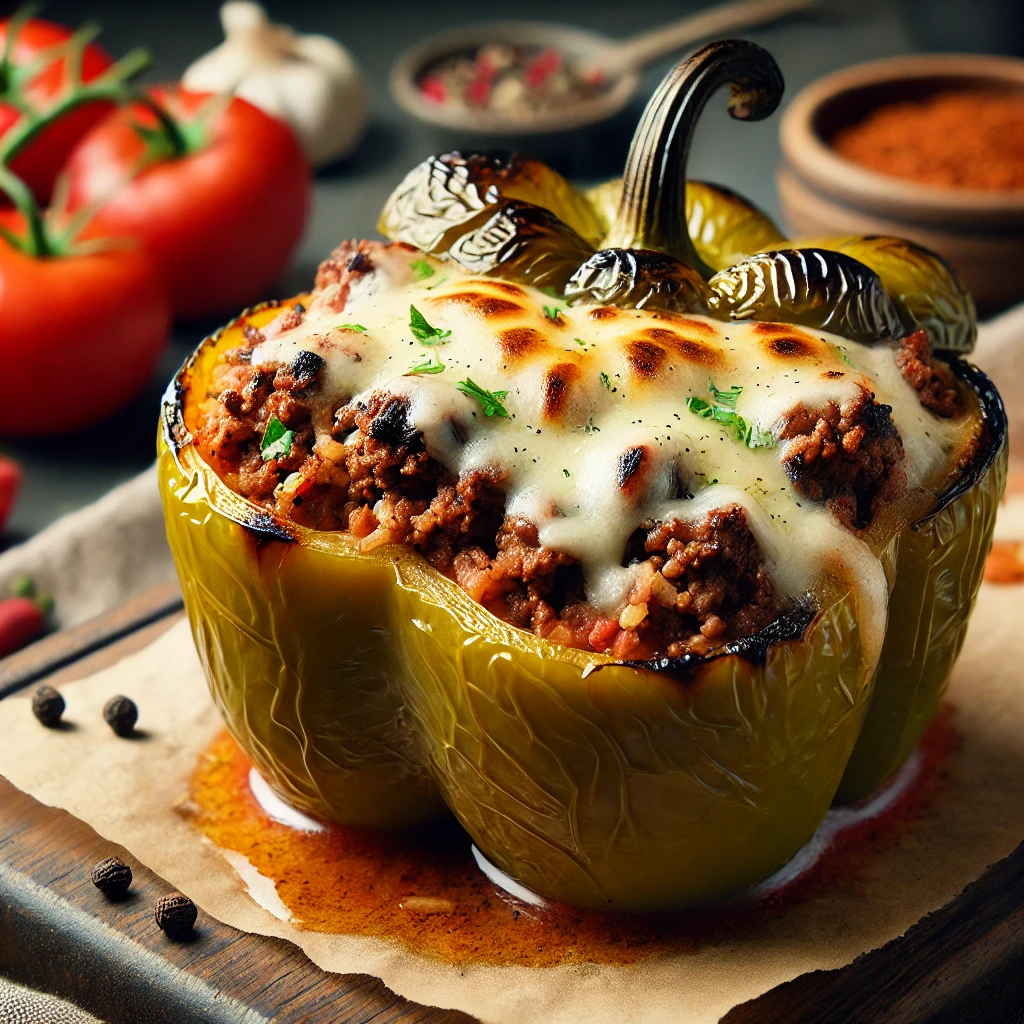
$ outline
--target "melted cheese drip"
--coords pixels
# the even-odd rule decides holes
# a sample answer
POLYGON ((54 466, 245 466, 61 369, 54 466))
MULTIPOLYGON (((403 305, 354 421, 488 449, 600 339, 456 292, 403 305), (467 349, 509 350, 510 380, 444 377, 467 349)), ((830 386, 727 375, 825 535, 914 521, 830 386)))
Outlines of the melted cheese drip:
POLYGON ((291 361, 304 348, 325 358, 320 395, 332 407, 380 389, 408 398, 410 421, 422 432, 429 453, 454 474, 499 466, 508 480, 507 511, 537 524, 541 543, 579 559, 590 603, 613 616, 623 607, 637 569, 620 565, 628 538, 644 518, 697 520, 710 510, 733 503, 743 506, 775 584, 794 599, 812 588, 825 567, 854 584, 868 656, 876 655, 884 632, 888 588, 879 559, 821 506, 798 495, 782 468, 787 442, 750 449, 727 427, 688 411, 689 396, 710 400, 709 381, 720 389, 742 386, 735 410, 749 423, 766 432, 801 401, 811 407, 855 397, 861 384, 891 409, 906 449, 909 487, 925 486, 943 477, 963 428, 930 414, 898 372, 891 347, 863 345, 823 332, 776 324, 724 323, 704 317, 595 307, 570 307, 533 289, 487 278, 471 277, 446 264, 432 263, 434 275, 417 282, 409 264, 420 254, 389 248, 373 256, 377 270, 355 281, 343 304, 329 291, 314 300, 300 327, 274 334, 253 353, 253 365, 291 361), (508 418, 485 415, 484 406, 455 387, 467 378, 488 391, 504 391, 508 418), (451 332, 441 345, 424 346, 410 330, 410 304, 437 330, 451 332), (410 368, 435 354, 445 369, 433 375, 410 375, 410 368))

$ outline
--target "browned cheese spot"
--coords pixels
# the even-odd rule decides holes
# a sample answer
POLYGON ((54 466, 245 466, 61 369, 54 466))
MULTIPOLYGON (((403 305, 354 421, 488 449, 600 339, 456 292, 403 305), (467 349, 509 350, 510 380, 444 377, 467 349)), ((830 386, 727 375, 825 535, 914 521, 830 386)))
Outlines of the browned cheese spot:
POLYGON ((620 315, 620 310, 614 307, 600 307, 591 311, 589 315, 590 319, 596 321, 614 319, 620 315))
POLYGON ((645 489, 653 461, 646 447, 642 446, 633 446, 625 450, 620 454, 617 465, 616 484, 622 493, 633 501, 641 497, 645 489))
POLYGON ((717 366, 722 363, 721 353, 716 349, 697 340, 676 335, 673 341, 669 343, 673 351, 684 361, 695 363, 709 368, 717 366))
MULTIPOLYGON (((630 341, 625 345, 626 359, 633 376, 641 380, 650 380, 657 377, 665 361, 666 355, 665 349, 651 341, 630 341)), ((672 332, 655 332, 667 334, 672 332)), ((655 333, 650 331, 646 334, 655 333)))
POLYGON ((543 408, 545 418, 549 420, 557 420, 563 415, 568 404, 570 392, 574 384, 580 378, 580 371, 576 365, 569 363, 560 363, 550 368, 545 375, 543 387, 543 408))
POLYGON ((754 332, 763 339, 765 348, 768 353, 788 360, 797 359, 813 360, 819 357, 821 350, 821 343, 791 325, 770 323, 757 323, 753 325, 754 332))
POLYGON ((711 323, 693 318, 684 314, 667 311, 660 311, 651 318, 671 323, 675 329, 682 329, 691 334, 695 334, 706 339, 718 339, 720 335, 720 329, 711 323))
POLYGON ((478 315, 485 318, 504 319, 517 314, 522 314, 526 311, 521 304, 502 298, 477 292, 460 292, 451 295, 441 296, 434 300, 439 304, 452 304, 466 306, 478 315))
POLYGON ((504 360, 515 363, 520 362, 548 347, 548 341, 542 333, 531 327, 517 327, 503 330, 498 333, 497 337, 504 360))
POLYGON ((525 298, 527 295, 526 291, 514 283, 496 280, 488 283, 493 289, 503 292, 505 294, 518 298, 525 298))

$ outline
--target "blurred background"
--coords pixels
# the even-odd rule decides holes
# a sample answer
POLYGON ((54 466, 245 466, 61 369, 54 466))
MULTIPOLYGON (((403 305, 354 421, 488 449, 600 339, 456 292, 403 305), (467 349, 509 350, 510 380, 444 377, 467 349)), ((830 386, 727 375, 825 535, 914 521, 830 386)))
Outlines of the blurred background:
MULTIPOLYGON (((320 170, 315 177, 314 207, 301 245, 277 292, 283 295, 306 289, 318 263, 342 238, 373 236, 381 204, 402 176, 427 154, 474 141, 416 121, 397 107, 388 90, 389 69, 402 51, 430 34, 487 18, 541 19, 589 28, 613 38, 626 38, 711 5, 683 0, 647 0, 643 4, 595 0, 522 0, 514 5, 438 0, 414 3, 351 3, 267 0, 268 15, 303 32, 323 33, 342 41, 362 67, 370 93, 371 119, 363 140, 351 157, 320 170)), ((846 64, 911 52, 951 51, 1024 55, 1024 2, 1016 0, 824 0, 816 9, 738 34, 767 46, 787 77, 787 101, 811 80, 846 64)), ((215 322, 176 323, 170 343, 146 393, 102 426, 55 440, 0 440, 0 450, 21 464, 25 472, 20 494, 0 546, 0 551, 37 532, 58 517, 93 500, 152 462, 159 395, 179 364, 215 322)), ((90 19, 104 26, 99 42, 115 58, 140 45, 150 50, 155 61, 143 81, 178 79, 189 64, 223 40, 217 3, 188 0, 128 4, 107 0, 50 0, 40 16, 74 27, 90 19)), ((777 218, 779 213, 773 178, 779 160, 778 115, 758 124, 739 124, 727 118, 724 103, 711 103, 700 124, 691 156, 690 175, 731 186, 777 218)), ((587 183, 619 172, 640 110, 672 60, 666 57, 644 70, 640 90, 624 113, 599 129, 577 130, 548 153, 551 142, 538 141, 538 155, 550 157, 574 182, 587 183)))

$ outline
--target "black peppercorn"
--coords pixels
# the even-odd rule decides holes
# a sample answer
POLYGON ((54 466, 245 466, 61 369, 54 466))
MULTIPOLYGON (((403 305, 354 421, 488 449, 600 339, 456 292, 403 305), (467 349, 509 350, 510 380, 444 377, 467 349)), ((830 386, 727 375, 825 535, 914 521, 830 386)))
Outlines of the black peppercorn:
POLYGON ((93 868, 91 874, 91 879, 94 885, 107 897, 113 899, 121 898, 127 893, 132 881, 132 872, 129 866, 117 857, 110 857, 96 864, 93 868))
POLYGON ((197 909, 192 900, 180 893, 174 893, 158 898, 155 909, 155 919, 158 926, 172 938, 185 938, 191 933, 197 917, 197 909))
POLYGON ((132 734, 138 717, 138 710, 136 704, 129 698, 119 694, 109 700, 103 710, 103 717, 117 735, 126 738, 132 734))
POLYGON ((35 716, 43 725, 52 728, 59 724, 66 705, 64 699, 58 691, 49 685, 42 685, 35 692, 32 702, 32 709, 35 716))

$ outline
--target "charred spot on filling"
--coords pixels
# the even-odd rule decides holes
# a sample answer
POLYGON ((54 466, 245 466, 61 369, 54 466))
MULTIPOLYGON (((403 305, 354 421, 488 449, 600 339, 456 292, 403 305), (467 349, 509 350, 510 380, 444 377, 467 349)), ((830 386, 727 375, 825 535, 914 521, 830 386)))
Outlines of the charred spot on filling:
POLYGON ((498 341, 504 357, 511 361, 518 361, 533 353, 537 352, 547 346, 547 340, 543 334, 531 327, 517 327, 503 330, 498 335, 498 341))
POLYGON ((616 486, 628 497, 633 498, 638 496, 642 493, 650 461, 647 450, 644 446, 633 446, 623 451, 619 456, 616 469, 616 486))
POLYGON ((833 370, 823 371, 821 375, 823 379, 830 380, 835 380, 843 378, 846 374, 842 371, 833 370))
POLYGON ((925 330, 919 329, 900 341, 895 357, 896 364, 906 382, 917 391, 922 405, 937 415, 946 418, 952 418, 960 412, 959 395, 955 377, 950 369, 932 356, 928 336, 925 330))
POLYGON ((369 421, 365 428, 367 434, 374 439, 396 448, 406 447, 418 439, 420 432, 408 421, 408 404, 405 398, 394 396, 387 398, 369 421))
POLYGON ((590 320, 598 321, 617 318, 622 312, 617 308, 605 306, 594 309, 589 313, 590 320))
POLYGON ((333 284, 348 284, 352 278, 357 278, 373 271, 375 267, 371 254, 375 248, 381 248, 379 243, 352 240, 343 242, 333 250, 330 256, 319 265, 315 280, 315 286, 318 291, 324 289, 333 284))
POLYGON ((274 388, 294 392, 310 390, 317 384, 320 374, 325 364, 325 360, 317 354, 308 350, 301 350, 288 366, 278 370, 274 376, 274 388))
POLYGON ((891 407, 876 402, 870 392, 860 388, 858 394, 841 405, 834 400, 815 410, 801 405, 787 413, 779 438, 789 441, 783 457, 783 466, 798 493, 813 501, 824 502, 831 512, 850 529, 862 529, 869 524, 880 507, 895 500, 906 485, 905 455, 901 439, 891 418, 891 407))
POLYGON ((374 271, 374 266, 373 262, 365 252, 358 251, 348 258, 347 265, 347 271, 357 274, 364 274, 374 271))
POLYGON ((551 367, 545 374, 543 386, 543 412, 546 419, 551 420, 557 420, 561 418, 567 406, 570 392, 573 385, 580 375, 579 369, 573 364, 563 363, 551 367))

